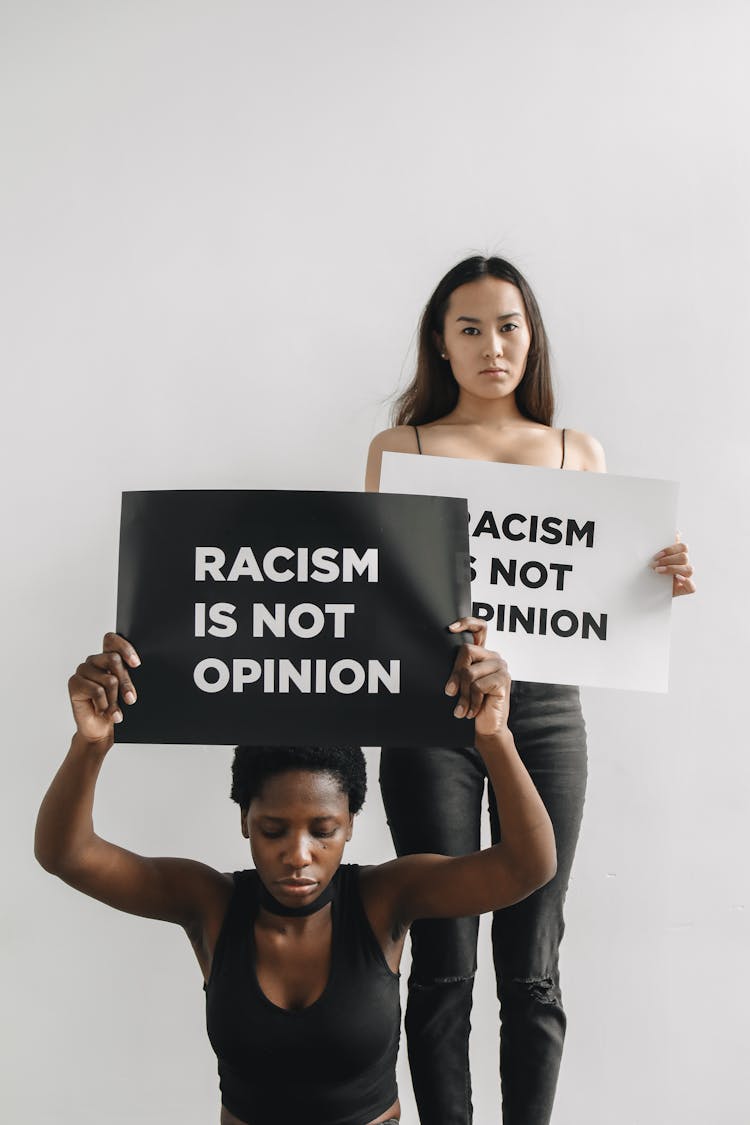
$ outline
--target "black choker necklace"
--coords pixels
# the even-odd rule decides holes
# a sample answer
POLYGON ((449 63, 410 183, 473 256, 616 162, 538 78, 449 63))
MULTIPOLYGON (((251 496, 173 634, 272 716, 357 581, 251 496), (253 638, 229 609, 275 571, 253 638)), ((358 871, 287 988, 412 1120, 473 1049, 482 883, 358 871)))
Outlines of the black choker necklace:
POLYGON ((286 906, 277 900, 268 890, 258 876, 258 896, 259 904, 268 912, 272 914, 287 917, 303 917, 316 913, 333 900, 336 894, 337 872, 324 890, 316 899, 306 905, 295 907, 286 906))

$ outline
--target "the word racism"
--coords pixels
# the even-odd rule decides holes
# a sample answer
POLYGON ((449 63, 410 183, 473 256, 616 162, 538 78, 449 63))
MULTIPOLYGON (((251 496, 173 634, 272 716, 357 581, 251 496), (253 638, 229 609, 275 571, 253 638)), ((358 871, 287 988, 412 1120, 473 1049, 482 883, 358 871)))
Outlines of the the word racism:
MULTIPOLYGON (((563 609, 550 610, 545 607, 501 603, 473 602, 472 613, 492 625, 497 631, 543 635, 552 634, 562 638, 577 636, 587 640, 593 636, 604 642, 607 637, 607 614, 563 609)), ((593 549, 595 541, 595 522, 590 519, 580 525, 575 519, 550 516, 527 515, 516 511, 499 518, 490 510, 485 510, 470 529, 470 536, 476 540, 488 535, 491 539, 593 549)), ((564 591, 567 577, 574 570, 574 564, 536 560, 502 559, 494 556, 489 559, 489 573, 483 576, 488 585, 535 590, 552 586, 556 592, 564 591)), ((471 556, 471 581, 477 580, 476 557, 471 556)))
MULTIPOLYGON (((251 687, 268 694, 299 692, 303 694, 324 694, 330 691, 346 695, 362 692, 398 694, 401 689, 401 660, 357 660, 345 657, 334 660, 317 656, 297 659, 275 658, 252 659, 235 657, 229 662, 213 655, 198 661, 192 676, 199 690, 211 694, 227 690, 239 694, 251 687)), ((223 549, 217 546, 195 547, 195 583, 256 583, 378 583, 378 548, 296 547, 274 546, 258 556, 251 546, 240 546, 229 562, 223 549)), ((251 638, 346 639, 348 626, 356 613, 356 602, 298 602, 291 605, 271 599, 238 604, 227 601, 197 601, 194 606, 194 637, 232 638, 241 628, 251 638)))

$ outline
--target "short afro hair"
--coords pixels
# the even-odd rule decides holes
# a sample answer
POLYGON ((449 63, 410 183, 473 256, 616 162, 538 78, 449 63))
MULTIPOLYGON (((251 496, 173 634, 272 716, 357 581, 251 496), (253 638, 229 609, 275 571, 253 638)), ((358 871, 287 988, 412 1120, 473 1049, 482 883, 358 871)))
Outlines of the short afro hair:
POLYGON ((316 747, 237 746, 233 755, 231 797, 245 811, 260 792, 268 777, 295 770, 318 772, 330 775, 337 781, 342 792, 348 796, 350 814, 357 814, 363 806, 367 785, 365 759, 361 747, 316 747))

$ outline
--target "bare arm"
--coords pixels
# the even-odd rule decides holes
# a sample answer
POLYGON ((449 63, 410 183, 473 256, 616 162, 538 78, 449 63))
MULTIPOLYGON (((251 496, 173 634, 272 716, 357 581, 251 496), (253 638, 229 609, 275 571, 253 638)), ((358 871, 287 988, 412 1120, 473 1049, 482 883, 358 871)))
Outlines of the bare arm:
POLYGON ((592 436, 586 433, 566 428, 566 457, 565 462, 566 468, 595 472, 606 473, 607 469, 604 450, 600 442, 592 436))
POLYGON ((103 653, 87 658, 68 683, 77 728, 69 751, 47 791, 38 814, 35 839, 35 856, 44 868, 77 889, 112 906, 131 913, 176 922, 191 931, 229 895, 229 879, 210 868, 191 860, 143 857, 100 838, 93 828, 93 809, 96 783, 105 758, 113 744, 113 725, 122 719, 118 695, 129 705, 135 702, 135 691, 129 671, 140 662, 131 645, 115 634, 106 634, 103 653))
POLYGON ((546 809, 517 753, 511 732, 506 727, 511 683, 504 660, 481 647, 487 630, 477 619, 465 619, 452 628, 472 631, 480 644, 462 646, 445 692, 458 698, 454 712, 457 717, 475 718, 476 745, 483 757, 496 798, 502 830, 502 842, 479 852, 456 858, 433 855, 416 855, 396 860, 373 871, 379 892, 389 902, 394 931, 404 930, 415 918, 471 916, 517 903, 552 878, 556 869, 556 854, 553 830, 546 809))

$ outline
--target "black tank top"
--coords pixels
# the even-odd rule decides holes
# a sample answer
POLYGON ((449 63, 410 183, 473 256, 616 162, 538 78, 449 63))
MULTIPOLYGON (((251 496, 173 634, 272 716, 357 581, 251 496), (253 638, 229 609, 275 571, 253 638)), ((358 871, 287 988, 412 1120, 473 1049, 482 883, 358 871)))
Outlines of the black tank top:
POLYGON ((258 912, 258 876, 254 870, 234 873, 234 889, 216 946, 211 973, 206 986, 207 1030, 217 1056, 223 1106, 248 1125, 300 1125, 362 1125, 386 1111, 397 1098, 395 1068, 400 1032, 399 976, 391 971, 366 916, 359 894, 359 865, 342 865, 336 874, 337 890, 332 903, 332 951, 330 977, 321 996, 307 1008, 289 1011, 274 1005, 261 990, 255 970, 254 921, 258 912))

